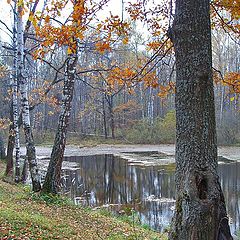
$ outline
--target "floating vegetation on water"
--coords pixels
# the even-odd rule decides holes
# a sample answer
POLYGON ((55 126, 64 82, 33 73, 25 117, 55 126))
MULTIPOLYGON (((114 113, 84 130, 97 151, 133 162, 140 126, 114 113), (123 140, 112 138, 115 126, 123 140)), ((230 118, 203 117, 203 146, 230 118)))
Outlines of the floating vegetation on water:
POLYGON ((155 202, 164 203, 175 203, 176 201, 176 200, 172 198, 168 198, 162 197, 160 198, 154 195, 151 195, 149 196, 143 200, 148 201, 152 202, 151 201, 155 202))

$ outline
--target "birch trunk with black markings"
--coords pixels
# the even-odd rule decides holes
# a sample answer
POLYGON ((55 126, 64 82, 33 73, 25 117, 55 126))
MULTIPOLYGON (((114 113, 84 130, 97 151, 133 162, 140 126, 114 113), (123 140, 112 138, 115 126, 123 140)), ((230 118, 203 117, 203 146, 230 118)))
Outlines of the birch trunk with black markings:
POLYGON ((17 15, 17 74, 20 92, 21 94, 21 98, 22 118, 24 131, 26 144, 26 152, 27 152, 26 156, 28 160, 32 183, 33 191, 37 192, 41 190, 40 178, 38 170, 36 155, 35 145, 33 137, 31 125, 30 120, 29 103, 28 98, 28 85, 26 77, 24 75, 24 50, 23 31, 22 12, 22 8, 21 4, 18 4, 17 15))
POLYGON ((69 54, 68 59, 66 63, 65 76, 63 90, 63 94, 62 107, 58 122, 58 126, 53 147, 49 164, 45 180, 43 186, 42 192, 47 193, 58 194, 60 190, 60 186, 61 172, 64 152, 65 150, 66 140, 67 128, 68 128, 71 111, 74 88, 75 78, 76 73, 77 53, 73 54, 69 54))
MULTIPOLYGON (((13 37, 14 59, 13 64, 13 73, 12 94, 12 100, 13 98, 12 104, 13 120, 13 124, 14 132, 9 134, 14 134, 15 148, 15 182, 20 182, 20 139, 18 122, 19 118, 19 111, 18 90, 18 76, 17 70, 18 72, 17 65, 18 60, 17 41, 17 23, 18 19, 16 14, 14 14, 14 18, 13 37)), ((15 13, 17 8, 17 3, 15 3, 14 10, 15 13)))

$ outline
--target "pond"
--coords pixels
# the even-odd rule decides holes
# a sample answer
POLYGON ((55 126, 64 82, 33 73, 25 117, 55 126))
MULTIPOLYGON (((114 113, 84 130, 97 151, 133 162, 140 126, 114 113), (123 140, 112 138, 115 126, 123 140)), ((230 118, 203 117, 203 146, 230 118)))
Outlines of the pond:
MULTIPOLYGON (((71 169, 65 168, 63 171, 63 180, 62 178, 63 193, 71 197, 76 203, 85 206, 89 206, 96 209, 100 207, 105 208, 114 212, 119 215, 126 214, 134 216, 135 220, 148 225, 158 231, 162 231, 168 227, 174 212, 175 197, 174 167, 171 162, 172 158, 167 159, 158 153, 153 152, 149 153, 127 153, 116 156, 108 154, 104 155, 68 157, 64 160, 72 164, 75 163, 71 169), (161 159, 166 162, 166 165, 159 165, 155 163, 161 159)), ((227 162, 219 164, 219 173, 223 190, 225 195, 232 231, 234 233, 239 229, 240 219, 240 214, 239 210, 240 204, 240 163, 236 162, 227 162)))

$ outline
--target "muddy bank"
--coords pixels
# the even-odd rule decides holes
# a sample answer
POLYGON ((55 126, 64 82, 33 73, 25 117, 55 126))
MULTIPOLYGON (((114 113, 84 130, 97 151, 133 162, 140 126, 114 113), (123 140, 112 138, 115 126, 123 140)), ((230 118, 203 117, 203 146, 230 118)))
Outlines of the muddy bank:
MULTIPOLYGON (((167 155, 173 156, 175 152, 175 146, 173 145, 108 145, 102 144, 104 145, 99 145, 91 147, 83 147, 71 145, 67 145, 64 156, 87 156, 92 155, 111 154, 115 154, 113 155, 120 154, 126 152, 130 153, 133 152, 153 152, 155 151, 163 153, 167 155)), ((51 146, 37 146, 36 148, 37 156, 40 158, 46 157, 50 157, 51 153, 51 146)), ((25 155, 25 149, 21 147, 21 154, 25 155)))
MULTIPOLYGON (((111 154, 118 155, 123 153, 144 152, 154 152, 154 151, 162 153, 168 156, 175 156, 175 145, 168 144, 154 145, 106 145, 102 144, 104 145, 99 145, 91 147, 83 147, 70 145, 66 147, 65 156, 84 156, 104 154, 111 154)), ((218 148, 218 155, 230 160, 236 160, 240 161, 240 147, 231 147, 225 146, 218 148)), ((36 149, 38 158, 50 157, 51 153, 51 146, 37 146, 36 149)), ((25 148, 21 148, 21 154, 25 154, 25 148)))

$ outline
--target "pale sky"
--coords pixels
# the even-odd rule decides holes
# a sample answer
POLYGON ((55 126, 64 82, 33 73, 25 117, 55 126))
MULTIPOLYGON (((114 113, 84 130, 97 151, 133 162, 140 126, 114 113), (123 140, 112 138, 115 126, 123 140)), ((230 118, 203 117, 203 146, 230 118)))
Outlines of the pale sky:
MULTIPOLYGON (((0 20, 7 24, 10 28, 11 30, 11 8, 9 4, 8 5, 6 0, 0 0, 0 20)), ((5 41, 5 40, 9 40, 9 38, 6 33, 4 33, 5 28, 6 27, 1 24, 0 25, 0 38, 5 41)))
MULTIPOLYGON (((108 16, 110 11, 111 11, 113 15, 119 15, 121 18, 122 12, 122 0, 110 0, 106 7, 99 13, 99 18, 103 18, 108 16)), ((12 21, 11 8, 9 4, 8 5, 7 0, 0 0, 0 16, 2 21, 8 25, 11 30, 12 21)), ((10 39, 8 35, 3 31, 6 30, 4 26, 0 23, 0 38, 4 41, 10 41, 10 39)), ((40 0, 40 3, 44 1, 42 0, 40 0)))

